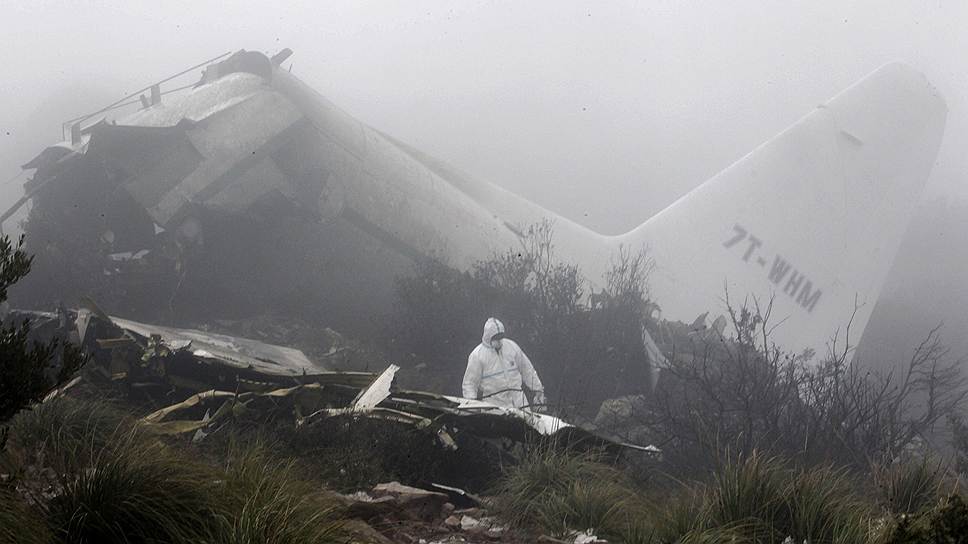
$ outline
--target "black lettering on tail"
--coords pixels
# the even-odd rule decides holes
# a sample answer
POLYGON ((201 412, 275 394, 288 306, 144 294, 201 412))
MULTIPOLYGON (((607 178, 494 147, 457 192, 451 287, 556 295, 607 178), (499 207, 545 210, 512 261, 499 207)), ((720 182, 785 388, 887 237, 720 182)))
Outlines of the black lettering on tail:
POLYGON ((769 272, 768 277, 774 284, 779 284, 783 279, 791 268, 790 264, 780 257, 776 256, 769 272))
POLYGON ((822 291, 818 290, 812 291, 813 286, 811 282, 807 281, 803 286, 799 292, 796 299, 799 304, 811 313, 822 295, 822 291))

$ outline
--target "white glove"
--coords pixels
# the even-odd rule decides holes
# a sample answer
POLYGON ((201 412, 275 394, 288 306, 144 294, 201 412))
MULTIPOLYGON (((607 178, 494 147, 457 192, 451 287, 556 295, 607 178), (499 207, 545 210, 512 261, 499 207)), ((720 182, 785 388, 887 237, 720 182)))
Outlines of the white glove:
POLYGON ((534 411, 546 411, 546 398, 544 393, 541 389, 533 392, 532 396, 533 400, 532 401, 531 406, 534 411))

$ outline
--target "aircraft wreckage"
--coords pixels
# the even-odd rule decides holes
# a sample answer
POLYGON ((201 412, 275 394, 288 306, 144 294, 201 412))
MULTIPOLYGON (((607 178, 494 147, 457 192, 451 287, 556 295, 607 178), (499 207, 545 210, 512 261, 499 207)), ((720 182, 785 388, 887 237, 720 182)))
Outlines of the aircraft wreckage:
POLYGON ((602 236, 490 183, 475 180, 346 114, 283 67, 290 50, 272 56, 246 51, 227 54, 148 87, 112 105, 64 124, 70 138, 46 149, 23 167, 37 171, 25 185, 25 197, 1 218, 7 219, 28 199, 34 203, 27 225, 31 243, 49 255, 74 254, 35 276, 55 286, 78 267, 87 266, 115 292, 136 288, 152 301, 169 300, 180 285, 189 256, 201 255, 211 268, 210 281, 189 294, 220 308, 288 299, 305 307, 352 308, 347 315, 367 315, 391 304, 394 278, 412 272, 414 263, 428 258, 465 271, 480 259, 521 245, 529 225, 552 220, 558 257, 579 266, 594 289, 602 287, 609 262, 620 248, 648 247, 656 264, 649 287, 665 318, 686 321, 720 306, 725 286, 732 297, 771 300, 776 340, 791 351, 822 348, 850 320, 853 340, 863 332, 940 146, 946 115, 944 101, 922 75, 899 63, 880 68, 634 230, 619 236, 602 236))
POLYGON ((299 428, 336 415, 378 419, 409 425, 436 437, 440 448, 457 450, 454 433, 468 433, 482 439, 526 443, 550 436, 556 445, 600 449, 615 455, 637 454, 656 459, 661 451, 653 446, 641 446, 612 440, 552 415, 475 400, 398 388, 394 379, 398 366, 390 365, 381 372, 338 371, 308 358, 299 350, 248 339, 201 331, 150 325, 107 315, 93 302, 86 299, 84 308, 54 312, 13 311, 6 318, 13 322, 30 321, 34 338, 57 338, 80 345, 91 357, 82 375, 48 395, 48 399, 58 396, 84 379, 122 387, 131 398, 151 398, 154 403, 167 399, 176 401, 142 418, 144 428, 160 435, 187 435, 197 442, 239 416, 264 423, 284 418, 299 428))

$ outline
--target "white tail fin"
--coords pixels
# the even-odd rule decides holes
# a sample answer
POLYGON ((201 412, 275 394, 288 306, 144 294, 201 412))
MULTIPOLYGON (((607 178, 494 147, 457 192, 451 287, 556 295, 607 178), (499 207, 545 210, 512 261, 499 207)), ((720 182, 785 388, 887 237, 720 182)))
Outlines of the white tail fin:
POLYGON ((901 64, 890 64, 877 70, 631 232, 617 238, 628 247, 650 246, 657 265, 651 281, 652 293, 667 318, 687 320, 711 308, 711 301, 722 300, 727 287, 732 303, 753 295, 763 306, 774 296, 771 323, 783 322, 773 338, 787 350, 824 349, 834 333, 848 325, 856 301, 863 305, 851 323, 850 342, 855 345, 864 329, 936 157, 944 129, 947 106, 924 76, 901 64))

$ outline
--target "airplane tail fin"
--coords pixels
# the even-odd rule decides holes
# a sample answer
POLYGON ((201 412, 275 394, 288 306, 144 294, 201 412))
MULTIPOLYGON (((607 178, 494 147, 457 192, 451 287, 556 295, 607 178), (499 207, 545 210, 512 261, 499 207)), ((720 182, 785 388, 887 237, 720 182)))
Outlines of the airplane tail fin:
POLYGON ((617 239, 629 247, 649 246, 656 263, 650 287, 666 318, 688 320, 709 308, 709 300, 723 299, 726 289, 733 304, 753 296, 763 309, 772 298, 771 323, 785 322, 774 332, 777 343, 794 352, 808 347, 822 352, 834 333, 850 324, 850 342, 855 345, 865 327, 937 155, 945 125, 946 103, 921 73, 897 62, 880 68, 640 226, 617 239), (854 315, 855 300, 861 305, 854 315))

